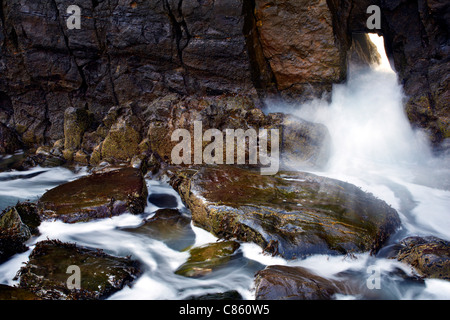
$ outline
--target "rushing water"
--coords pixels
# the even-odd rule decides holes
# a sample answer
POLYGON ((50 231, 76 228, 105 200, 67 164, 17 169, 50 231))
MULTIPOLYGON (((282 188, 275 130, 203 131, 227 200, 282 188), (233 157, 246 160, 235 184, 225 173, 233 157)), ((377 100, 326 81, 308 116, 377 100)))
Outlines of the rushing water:
MULTIPOLYGON (((327 167, 324 171, 314 173, 350 182, 382 199, 399 211, 402 221, 402 228, 396 239, 411 235, 433 235, 450 240, 450 171, 448 159, 433 155, 422 133, 413 130, 405 117, 402 104, 403 95, 395 74, 388 65, 384 56, 384 63, 376 68, 350 73, 348 83, 334 86, 331 103, 318 100, 302 106, 290 106, 272 103, 267 111, 292 112, 308 120, 325 124, 328 128, 332 137, 332 155, 327 167)), ((333 279, 342 274, 348 274, 364 288, 368 275, 368 267, 375 265, 381 272, 381 290, 362 290, 363 296, 337 296, 338 299, 450 299, 450 281, 428 279, 421 285, 403 280, 394 270, 401 269, 405 274, 412 275, 411 269, 397 261, 372 257, 366 253, 352 256, 337 256, 315 255, 308 258, 290 261, 262 254, 261 249, 257 245, 244 243, 227 266, 200 279, 179 276, 173 273, 189 256, 187 252, 176 250, 165 242, 129 230, 139 227, 144 219, 152 216, 159 207, 148 202, 145 212, 140 215, 125 214, 117 217, 84 223, 67 224, 57 221, 41 223, 40 235, 29 240, 29 251, 14 256, 0 266, 0 283, 12 285, 16 284, 14 277, 37 242, 48 238, 77 243, 82 246, 101 249, 110 254, 123 256, 128 255, 143 262, 144 272, 131 287, 127 287, 113 295, 109 299, 183 299, 204 294, 237 290, 244 299, 254 299, 253 282, 255 272, 269 265, 280 265, 303 266, 322 276, 333 279)), ((86 174, 84 168, 75 172, 62 168, 38 168, 24 172, 0 172, 0 210, 21 200, 35 200, 48 189, 86 174)), ((146 180, 150 194, 168 194, 177 197, 177 209, 189 216, 177 193, 165 182, 146 180)), ((190 238, 179 240, 197 246, 217 241, 215 237, 207 232, 192 225, 193 232, 190 238)))

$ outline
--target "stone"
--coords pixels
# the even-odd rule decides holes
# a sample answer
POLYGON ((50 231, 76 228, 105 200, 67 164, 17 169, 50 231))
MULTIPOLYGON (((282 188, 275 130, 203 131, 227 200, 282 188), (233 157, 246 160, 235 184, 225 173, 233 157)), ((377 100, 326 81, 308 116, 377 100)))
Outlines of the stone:
POLYGON ((266 252, 279 255, 287 259, 298 258, 314 254, 342 254, 362 252, 377 252, 400 225, 400 219, 396 211, 384 202, 365 192, 353 185, 340 181, 302 172, 281 172, 273 176, 261 176, 257 170, 224 165, 214 166, 193 167, 173 173, 170 182, 174 189, 178 191, 184 203, 191 210, 193 223, 221 238, 252 242, 261 246, 266 252))
POLYGON ((282 0, 278 1, 256 0, 255 10, 256 24, 263 53, 269 64, 276 80, 277 87, 283 96, 304 99, 319 97, 331 91, 332 83, 339 83, 345 80, 347 64, 340 48, 336 43, 333 29, 332 14, 325 0, 282 0))
POLYGON ((153 193, 148 197, 148 201, 156 206, 157 206, 161 208, 175 208, 178 206, 178 202, 176 197, 170 194, 163 194, 153 193))
POLYGON ((141 134, 140 132, 141 128, 139 119, 130 112, 126 112, 130 109, 125 109, 126 113, 118 118, 111 127, 102 145, 101 154, 102 159, 111 163, 118 161, 131 161, 134 155, 138 154, 139 150, 138 146, 141 142, 141 134))
POLYGON ((235 241, 222 241, 216 243, 208 244, 200 247, 196 247, 189 250, 190 256, 187 261, 176 270, 175 274, 184 276, 197 278, 205 276, 222 267, 232 259, 232 256, 241 245, 235 241))
POLYGON ((255 277, 255 296, 256 300, 332 300, 336 294, 351 294, 355 291, 343 281, 326 279, 313 273, 312 271, 302 267, 295 267, 276 265, 271 265, 258 272, 255 277))
POLYGON ((140 171, 133 168, 123 168, 101 173, 96 173, 58 186, 46 192, 38 201, 39 215, 44 219, 58 219, 68 223, 71 223, 115 216, 127 212, 134 214, 139 214, 143 212, 147 202, 146 200, 148 193, 145 181, 140 171))
POLYGON ((14 254, 23 252, 27 250, 28 248, 25 243, 31 236, 30 229, 23 223, 21 218, 18 212, 15 207, 11 207, 5 209, 0 215, 0 263, 5 261, 14 254))
POLYGON ((29 290, 41 299, 48 300, 83 300, 104 299, 116 292, 131 284, 141 273, 140 264, 128 257, 118 257, 109 255, 100 250, 86 248, 70 243, 65 243, 55 240, 45 240, 37 243, 30 255, 27 264, 20 269, 17 276, 19 280, 19 288, 29 290), (78 266, 80 271, 80 288, 69 288, 67 284, 71 273, 67 273, 69 266, 78 266))
POLYGON ((409 237, 404 239, 396 246, 395 251, 390 258, 394 258, 413 267, 418 274, 426 278, 433 278, 446 280, 450 280, 450 242, 433 236, 426 237, 409 237))
POLYGON ((65 150, 72 151, 76 151, 81 145, 82 138, 84 134, 90 123, 89 115, 86 109, 78 109, 70 107, 65 110, 64 117, 64 131, 65 141, 64 146, 65 150))

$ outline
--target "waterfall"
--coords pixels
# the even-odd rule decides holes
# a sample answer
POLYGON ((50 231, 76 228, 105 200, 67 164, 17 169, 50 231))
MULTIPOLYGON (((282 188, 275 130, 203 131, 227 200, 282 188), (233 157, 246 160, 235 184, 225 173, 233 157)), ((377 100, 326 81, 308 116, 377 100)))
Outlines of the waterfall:
POLYGON ((266 112, 281 112, 292 113, 299 117, 309 121, 323 124, 328 128, 332 140, 331 153, 328 163, 322 171, 314 173, 346 181, 354 184, 384 200, 400 212, 408 234, 436 235, 445 239, 450 239, 450 221, 447 210, 450 206, 450 170, 448 159, 434 156, 425 133, 411 127, 404 110, 405 97, 396 74, 391 68, 384 49, 383 38, 376 35, 370 35, 371 40, 376 44, 382 58, 380 64, 363 69, 350 67, 347 83, 334 85, 330 101, 319 99, 300 105, 271 102, 267 107, 266 112))

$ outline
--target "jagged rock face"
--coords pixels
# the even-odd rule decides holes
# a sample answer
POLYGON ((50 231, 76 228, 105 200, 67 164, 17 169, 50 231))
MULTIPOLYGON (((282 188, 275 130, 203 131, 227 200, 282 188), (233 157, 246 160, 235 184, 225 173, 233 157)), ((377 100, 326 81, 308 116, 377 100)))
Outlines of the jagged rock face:
MULTIPOLYGON (((270 43, 278 33, 280 42, 301 24, 307 22, 307 12, 296 3, 294 10, 284 11, 292 17, 301 12, 303 18, 291 26, 285 21, 281 26, 276 23, 281 19, 262 8, 263 3, 243 2, 238 0, 202 1, 165 0, 161 1, 78 1, 82 15, 81 30, 69 30, 66 25, 68 1, 55 0, 44 3, 29 1, 8 0, 2 2, 1 21, 0 92, 8 103, 9 109, 2 113, 2 120, 17 130, 27 145, 40 145, 53 142, 64 137, 65 110, 70 107, 91 112, 95 118, 93 124, 100 124, 112 106, 135 102, 137 114, 156 98, 174 92, 183 95, 216 95, 224 93, 236 93, 254 96, 257 90, 264 95, 264 89, 287 91, 296 84, 310 82, 321 83, 315 93, 320 94, 339 78, 333 75, 341 73, 338 58, 339 50, 334 47, 334 37, 330 23, 330 13, 324 1, 313 1, 319 17, 314 19, 301 31, 305 34, 312 30, 327 37, 307 48, 300 44, 302 33, 295 33, 290 39, 295 41, 295 52, 291 52, 291 44, 288 39, 278 50, 287 52, 273 52, 270 43), (326 63, 322 69, 307 70, 312 64, 305 65, 299 72, 287 58, 291 53, 298 57, 294 64, 301 61, 299 56, 311 56, 315 62, 331 54, 321 50, 333 51, 330 63, 326 63), (320 23, 322 15, 326 16, 326 22, 320 23), (303 78, 308 73, 310 78, 303 78)), ((7 103, 2 103, 2 109, 6 109, 7 103)), ((304 91, 297 88, 293 91, 304 91)))
MULTIPOLYGON (((407 110, 411 121, 430 130, 436 142, 448 137, 448 58, 448 4, 443 1, 423 1, 279 0, 275 1, 251 0, 189 1, 185 0, 135 1, 112 0, 108 1, 81 0, 76 3, 81 9, 81 29, 68 30, 66 8, 73 3, 66 0, 39 2, 28 0, 2 0, 0 14, 0 121, 17 132, 26 146, 50 145, 64 137, 65 110, 70 107, 92 113, 91 132, 98 127, 112 106, 128 107, 138 118, 156 99, 174 92, 182 96, 234 94, 263 97, 273 95, 299 100, 320 96, 330 90, 333 83, 345 81, 347 68, 347 53, 352 44, 352 32, 366 32, 367 8, 371 4, 381 5, 383 22, 381 33, 385 35, 387 49, 404 84, 409 100, 407 110)), ((89 154, 100 143, 95 136, 91 146, 81 147, 89 154)), ((82 153, 78 158, 88 161, 82 153)), ((65 154, 69 159, 76 154, 65 154)))
POLYGON ((335 42, 332 23, 332 15, 325 0, 282 0, 276 1, 256 0, 256 22, 264 55, 268 61, 275 77, 277 86, 283 95, 293 95, 297 98, 301 96, 307 98, 320 96, 324 92, 331 91, 332 84, 341 82, 345 79, 346 71, 346 65, 345 56, 335 42))
POLYGON ((450 63, 449 59, 450 49, 449 31, 450 27, 450 2, 442 0, 434 0, 430 1, 420 0, 418 1, 382 1, 382 8, 386 22, 383 28, 388 46, 394 61, 395 67, 403 84, 405 92, 407 96, 406 111, 411 122, 428 130, 433 142, 437 143, 450 137, 450 119, 449 115, 450 87, 450 63))
POLYGON ((130 101, 150 101, 169 92, 177 92, 184 95, 193 93, 214 94, 225 92, 253 92, 249 58, 247 54, 242 3, 237 0, 220 1, 216 3, 191 1, 77 1, 82 11, 81 30, 69 30, 66 26, 66 9, 72 2, 56 0, 43 3, 10 0, 2 2, 1 42, 0 92, 11 100, 14 116, 10 121, 28 144, 43 144, 49 139, 53 141, 63 137, 64 110, 69 107, 84 108, 86 104, 99 121, 103 118, 111 106, 130 101))

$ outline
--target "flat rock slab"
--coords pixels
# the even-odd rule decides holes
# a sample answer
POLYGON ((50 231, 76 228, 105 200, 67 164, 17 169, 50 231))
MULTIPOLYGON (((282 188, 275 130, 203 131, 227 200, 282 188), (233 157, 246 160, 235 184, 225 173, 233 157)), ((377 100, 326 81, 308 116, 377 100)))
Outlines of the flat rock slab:
POLYGON ((280 255, 288 259, 315 254, 342 254, 371 251, 376 253, 391 234, 395 232, 400 225, 400 220, 396 211, 384 202, 348 183, 311 174, 299 172, 286 172, 271 176, 261 176, 257 170, 244 169, 233 166, 211 166, 192 169, 181 170, 171 178, 171 184, 179 193, 183 201, 191 211, 193 223, 221 238, 230 238, 257 243, 268 252, 280 255))
POLYGON ((18 272, 19 282, 19 287, 30 291, 42 299, 56 300, 104 299, 134 281, 140 273, 139 263, 128 258, 111 256, 100 250, 96 250, 80 247, 74 244, 64 243, 54 240, 48 240, 37 243, 30 256, 27 264, 18 272), (80 271, 80 288, 69 288, 67 283, 74 271, 68 272, 69 266, 78 266, 80 271))
POLYGON ((43 219, 58 219, 68 223, 71 223, 109 217, 122 214, 128 211, 133 214, 138 214, 143 212, 147 202, 147 197, 148 193, 145 181, 141 173, 138 169, 130 168, 124 168, 101 173, 96 173, 56 187, 46 192, 40 199, 38 204, 39 208, 39 213, 43 219))

